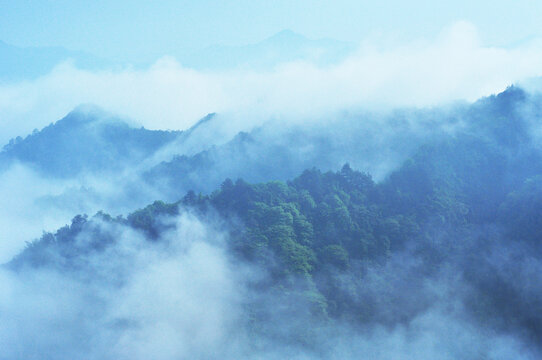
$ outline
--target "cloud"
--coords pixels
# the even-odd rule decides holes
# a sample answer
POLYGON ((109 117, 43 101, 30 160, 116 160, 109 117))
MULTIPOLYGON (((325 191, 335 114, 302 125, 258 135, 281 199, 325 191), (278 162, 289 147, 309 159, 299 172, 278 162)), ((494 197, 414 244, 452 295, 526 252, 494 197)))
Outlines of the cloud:
MULTIPOLYGON (((225 348, 240 316, 238 297, 243 293, 238 289, 243 271, 235 272, 223 248, 224 235, 186 212, 175 220, 180 230, 165 234, 163 243, 149 243, 137 232, 118 225, 98 224, 100 231, 114 235, 115 244, 101 251, 90 251, 74 260, 74 266, 66 268, 47 267, 43 268, 25 268, 16 272, 0 268, 0 311, 2 318, 0 325, 0 359, 24 358, 29 359, 141 359, 208 358, 225 348)), ((82 247, 86 242, 95 240, 98 232, 93 230, 79 234, 76 240, 82 247)))
POLYGON ((236 114, 241 127, 272 117, 305 118, 328 112, 352 108, 385 108, 401 106, 430 106, 457 100, 471 100, 503 90, 506 86, 533 77, 542 75, 542 65, 538 60, 542 55, 542 44, 534 40, 515 48, 502 48, 481 46, 475 27, 467 22, 459 22, 444 31, 432 41, 425 40, 407 44, 383 47, 369 41, 362 44, 356 53, 339 64, 323 67, 305 62, 287 63, 266 71, 237 70, 218 72, 204 72, 185 68, 174 59, 165 57, 149 68, 141 70, 130 68, 114 71, 87 71, 78 69, 69 63, 60 64, 49 74, 37 80, 0 86, 0 117, 3 131, 1 140, 31 131, 59 118, 80 103, 94 103, 114 112, 125 115, 150 128, 186 128, 206 114, 212 112, 236 114))
POLYGON ((74 178, 67 179, 51 178, 37 172, 27 165, 19 163, 13 163, 0 171, 0 197, 2 201, 0 208, 0 264, 8 261, 24 248, 26 242, 39 238, 43 231, 55 231, 68 223, 77 214, 93 214, 101 210, 114 215, 128 213, 153 201, 162 198, 162 194, 151 188, 140 180, 135 173, 129 170, 106 176, 102 174, 81 174, 74 178))
POLYGON ((119 224, 104 223, 94 218, 94 225, 80 233, 71 246, 84 248, 102 234, 112 235, 115 241, 101 250, 80 251, 78 256, 55 264, 38 268, 20 268, 17 272, 0 267, 0 349, 0 359, 150 359, 203 359, 219 357, 226 359, 256 358, 261 359, 407 359, 537 359, 536 347, 515 334, 497 331, 476 322, 463 307, 463 297, 468 286, 461 278, 459 269, 443 267, 435 278, 420 276, 416 260, 394 255, 386 265, 361 279, 368 294, 357 299, 359 305, 374 303, 373 315, 385 317, 417 302, 421 304, 416 316, 388 325, 384 322, 367 322, 353 328, 337 319, 325 324, 307 316, 306 305, 281 296, 272 289, 246 286, 263 277, 257 270, 229 253, 223 225, 215 220, 199 218, 184 210, 178 217, 162 219, 176 227, 163 234, 160 242, 148 242, 140 233, 119 224), (253 329, 251 309, 268 314, 263 332, 253 329), (309 341, 299 342, 299 332, 310 334, 309 341), (294 311, 283 311, 294 306, 294 311))
POLYGON ((71 209, 45 208, 36 202, 40 197, 59 193, 70 184, 66 182, 47 180, 42 178, 26 167, 16 164, 0 174, 0 196, 2 200, 2 206, 0 206, 0 250, 0 264, 8 261, 19 252, 26 242, 36 238, 45 230, 53 230, 65 224, 74 214, 70 213, 71 209))

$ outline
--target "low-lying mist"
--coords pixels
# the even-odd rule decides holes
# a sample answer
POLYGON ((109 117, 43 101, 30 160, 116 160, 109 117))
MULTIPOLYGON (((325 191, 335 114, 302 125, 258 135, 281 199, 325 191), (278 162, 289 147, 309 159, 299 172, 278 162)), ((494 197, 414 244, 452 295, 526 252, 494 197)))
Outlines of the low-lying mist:
POLYGON ((23 268, 16 272, 5 269, 1 271, 2 278, 0 307, 2 316, 0 328, 1 359, 110 359, 147 358, 166 359, 194 357, 205 358, 219 354, 231 338, 235 340, 235 333, 241 313, 239 307, 242 294, 239 279, 242 275, 229 260, 223 250, 224 235, 187 213, 177 219, 170 219, 178 223, 178 229, 164 235, 164 243, 154 244, 144 241, 141 235, 126 227, 110 225, 96 221, 92 228, 78 235, 75 246, 82 250, 90 245, 96 233, 106 233, 115 238, 114 244, 99 252, 90 252, 66 264, 36 269, 23 268))
POLYGON ((161 216, 158 221, 168 229, 161 233, 159 241, 149 241, 140 231, 111 221, 99 215, 88 220, 74 219, 71 228, 76 235, 56 250, 45 245, 36 255, 45 258, 45 263, 36 267, 36 262, 15 262, 1 270, 0 327, 1 359, 148 359, 208 358, 311 359, 391 359, 537 359, 541 348, 519 328, 492 326, 499 316, 484 317, 483 310, 469 303, 474 299, 483 299, 483 287, 466 278, 470 266, 488 267, 508 284, 515 284, 519 293, 538 304, 538 290, 525 284, 539 279, 533 276, 542 265, 539 259, 512 265, 515 273, 504 274, 517 254, 505 242, 493 241, 493 247, 471 259, 465 250, 452 250, 436 269, 428 269, 422 244, 411 243, 404 251, 395 252, 381 265, 352 262, 349 269, 330 268, 314 281, 318 287, 337 286, 336 292, 356 297, 349 300, 366 319, 360 322, 337 318, 324 319, 309 310, 313 305, 310 299, 289 292, 304 292, 306 279, 299 278, 285 291, 260 285, 270 281, 271 274, 255 263, 241 259, 231 250, 230 225, 214 215, 204 216, 181 208, 177 217, 161 216), (356 283, 354 293, 349 287, 356 283))

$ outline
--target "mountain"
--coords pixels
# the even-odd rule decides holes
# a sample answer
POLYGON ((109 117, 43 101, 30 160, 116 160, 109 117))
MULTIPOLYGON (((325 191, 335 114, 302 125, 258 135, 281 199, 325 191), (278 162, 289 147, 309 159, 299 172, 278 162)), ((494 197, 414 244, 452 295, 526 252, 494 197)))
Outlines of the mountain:
MULTIPOLYGON (((185 132, 152 132, 132 127, 95 109, 79 109, 41 131, 9 144, 2 154, 37 167, 49 166, 62 174, 62 164, 102 172, 108 182, 117 168, 109 163, 118 161, 128 168, 147 165, 143 183, 134 172, 105 195, 111 202, 125 204, 134 199, 159 199, 124 216, 112 216, 100 210, 95 216, 76 215, 71 222, 34 240, 0 270, 3 281, 20 302, 0 301, 2 313, 17 315, 0 322, 0 333, 10 336, 4 343, 27 343, 20 334, 29 334, 36 346, 8 347, 8 358, 81 358, 81 348, 87 358, 129 358, 134 348, 137 355, 163 353, 163 337, 171 350, 163 358, 190 353, 192 358, 213 358, 218 352, 225 358, 363 358, 372 353, 378 358, 538 359, 542 353, 542 236, 542 150, 540 146, 542 98, 513 86, 501 93, 467 104, 424 110, 401 109, 385 114, 343 114, 323 124, 315 122, 286 126, 271 122, 218 143, 213 132, 225 124, 219 115, 210 114, 185 132), (50 150, 59 155, 73 150, 73 156, 52 161, 43 153, 50 150), (384 172, 373 179, 368 164, 384 172), (155 160, 175 156, 154 166, 155 160), (54 309, 43 315, 42 306, 54 309), (159 191, 146 193, 149 186, 159 191)), ((5 204, 8 210, 18 205, 20 194, 5 204)))
MULTIPOLYGON (((191 214, 209 226, 214 223, 227 233, 225 246, 231 263, 249 266, 251 273, 265 274, 246 278, 242 292, 242 316, 233 330, 235 339, 245 329, 253 340, 247 345, 250 353, 265 350, 267 341, 285 350, 294 343, 297 351, 321 354, 325 359, 333 347, 326 339, 345 323, 351 336, 364 336, 368 330, 410 328, 417 335, 416 325, 423 320, 425 336, 434 336, 442 322, 468 332, 477 339, 454 353, 467 358, 472 351, 486 359, 491 351, 485 344, 501 337, 511 337, 537 355, 542 349, 542 318, 537 310, 542 304, 540 293, 542 257, 540 225, 542 154, 530 141, 515 142, 500 138, 502 128, 516 124, 499 122, 493 125, 481 124, 441 137, 422 146, 384 181, 376 184, 368 174, 355 171, 347 164, 338 172, 322 172, 314 168, 287 182, 275 181, 255 184, 227 179, 209 195, 189 193, 174 203, 156 202, 127 216, 114 218, 102 212, 92 217, 76 216, 71 224, 32 243, 8 265, 14 271, 37 271, 41 269, 75 274, 84 283, 96 271, 94 257, 113 256, 115 263, 131 263, 131 254, 113 250, 123 238, 121 228, 140 242, 137 248, 160 249, 171 246, 170 251, 185 251, 187 244, 173 246, 175 239, 191 236, 193 229, 185 214, 191 214), (185 221, 171 221, 179 217, 185 221)), ((525 99, 521 90, 510 89, 505 93, 478 102, 472 111, 500 109, 501 113, 514 112, 512 104, 525 99)), ((112 291, 129 281, 129 274, 118 272, 112 291)), ((119 328, 120 337, 128 329, 119 328)))
MULTIPOLYGON (((195 152, 195 146, 188 151, 175 153, 171 159, 167 159, 148 169, 142 176, 149 184, 159 186, 166 199, 173 199, 188 190, 209 192, 221 184, 224 178, 243 178, 251 182, 266 181, 272 179, 285 180, 314 165, 327 171, 339 167, 346 162, 372 173, 380 178, 389 171, 390 167, 396 166, 420 144, 420 129, 412 129, 405 118, 407 114, 394 114, 388 118, 370 114, 359 114, 349 115, 339 114, 332 117, 332 131, 325 125, 317 121, 305 126, 280 124, 270 121, 248 132, 242 131, 229 140, 222 143, 215 141, 202 142, 208 146, 195 152), (391 131, 385 134, 377 129, 389 123, 391 131), (408 137, 410 142, 401 141, 408 137), (388 142, 383 146, 384 139, 388 142)), ((426 131, 438 134, 444 130, 429 121, 424 127, 426 131)), ((207 125, 207 130, 213 133, 222 126, 213 119, 207 125)), ((418 113, 419 118, 428 118, 427 114, 418 113)), ((222 139, 230 139, 226 135, 222 139)))
POLYGON ((290 30, 284 30, 258 43, 241 46, 229 46, 217 45, 189 55, 180 56, 180 60, 183 65, 196 69, 207 70, 228 70, 237 69, 270 70, 280 64, 297 61, 306 61, 323 66, 338 63, 354 52, 355 46, 351 43, 328 39, 311 40, 290 30))
POLYGON ((178 131, 158 131, 132 127, 122 120, 112 116, 94 106, 81 106, 71 112, 62 119, 50 125, 23 138, 19 137, 10 141, 0 153, 0 162, 4 167, 15 161, 27 165, 45 175, 56 177, 72 177, 82 173, 105 173, 121 170, 129 166, 134 166, 146 159, 151 157, 159 150, 176 139, 182 133, 178 131))
MULTIPOLYGON (((528 94, 520 88, 511 87, 500 94, 482 99, 472 104, 462 104, 448 108, 427 109, 421 110, 401 109, 385 115, 368 113, 331 115, 324 123, 315 121, 302 125, 278 125, 272 122, 268 122, 248 132, 241 132, 223 144, 211 141, 203 142, 208 147, 196 152, 173 152, 173 158, 164 160, 144 173, 144 179, 150 184, 157 186, 166 199, 173 200, 191 189, 197 192, 209 192, 221 184, 224 178, 242 178, 250 182, 259 182, 273 179, 285 181, 306 169, 315 166, 325 171, 336 169, 346 163, 372 174, 378 181, 383 179, 423 145, 431 143, 435 139, 441 139, 459 131, 485 138, 489 142, 497 144, 504 149, 511 149, 521 145, 530 146, 536 125, 531 121, 542 113, 539 98, 528 94)), ((206 130, 212 133, 215 119, 209 119, 206 130)))

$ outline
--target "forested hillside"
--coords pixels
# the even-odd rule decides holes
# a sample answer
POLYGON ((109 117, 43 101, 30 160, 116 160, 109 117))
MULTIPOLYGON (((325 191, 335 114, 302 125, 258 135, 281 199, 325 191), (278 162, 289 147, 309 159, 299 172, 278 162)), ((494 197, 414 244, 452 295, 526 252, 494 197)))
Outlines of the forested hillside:
POLYGON ((122 120, 109 114, 94 106, 82 106, 70 113, 62 119, 40 130, 36 130, 25 138, 19 137, 11 140, 0 153, 0 169, 6 168, 13 162, 19 162, 32 168, 47 176, 60 177, 73 177, 81 173, 101 173, 122 170, 129 165, 133 166, 150 157, 161 148, 173 141, 180 135, 181 131, 154 131, 141 128, 137 129, 132 127, 122 120))
MULTIPOLYGON (((190 153, 176 152, 169 158, 146 170, 143 176, 147 183, 156 187, 172 201, 191 189, 197 192, 210 193, 226 178, 242 178, 249 182, 263 182, 271 180, 287 181, 308 168, 316 167, 325 171, 340 169, 343 164, 348 163, 353 167, 368 172, 379 181, 386 177, 410 158, 424 156, 418 154, 420 148, 455 139, 465 142, 461 148, 465 156, 470 156, 469 142, 479 147, 503 147, 492 151, 502 156, 513 156, 512 151, 526 159, 539 140, 539 125, 536 120, 542 115, 540 97, 516 87, 510 87, 500 94, 481 99, 472 104, 459 104, 455 106, 424 109, 398 109, 385 114, 373 113, 334 114, 328 120, 333 124, 329 126, 318 120, 301 125, 287 125, 268 122, 250 131, 241 132, 224 144, 209 142, 207 147, 200 151, 190 153)), ((207 132, 213 133, 224 119, 218 118, 209 118, 207 132)))
MULTIPOLYGON (((189 192, 176 203, 156 202, 125 217, 112 217, 101 212, 92 217, 76 216, 71 224, 32 243, 8 265, 16 272, 31 268, 50 268, 90 275, 89 258, 116 245, 119 228, 130 228, 155 247, 171 242, 171 232, 183 226, 171 220, 187 212, 227 233, 226 247, 230 261, 252 267, 261 275, 243 280, 249 291, 243 301, 245 327, 255 335, 291 342, 315 351, 323 351, 318 339, 325 334, 330 324, 344 324, 361 329, 373 326, 394 327, 409 324, 430 311, 443 311, 449 317, 463 321, 490 334, 519 337, 536 348, 542 339, 541 297, 539 289, 542 249, 540 245, 542 160, 536 140, 525 129, 531 125, 514 117, 519 109, 506 107, 522 98, 523 92, 512 89, 496 98, 484 100, 470 110, 473 121, 468 127, 426 143, 383 181, 375 183, 369 174, 354 171, 347 163, 337 172, 322 172, 314 168, 287 182, 275 181, 251 184, 241 179, 223 181, 220 188, 209 194, 189 192), (503 116, 489 117, 487 108, 493 109, 503 116), (478 118, 478 109, 483 109, 483 117, 478 118)), ((478 358, 486 356, 482 347, 478 358)))

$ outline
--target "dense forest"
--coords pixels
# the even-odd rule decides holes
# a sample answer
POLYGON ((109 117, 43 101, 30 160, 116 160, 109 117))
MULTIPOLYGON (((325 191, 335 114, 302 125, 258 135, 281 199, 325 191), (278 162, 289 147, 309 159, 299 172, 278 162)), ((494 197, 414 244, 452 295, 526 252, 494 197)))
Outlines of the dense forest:
MULTIPOLYGON (((208 194, 190 191, 175 203, 159 201, 125 216, 113 217, 102 212, 90 217, 78 214, 70 224, 31 243, 7 265, 12 271, 23 272, 38 268, 80 274, 83 280, 91 282, 96 270, 89 259, 114 247, 119 238, 119 229, 129 229, 152 247, 164 247, 171 241, 171 233, 184 225, 172 220, 186 213, 226 234, 225 248, 230 262, 249 267, 259 275, 243 278, 242 325, 253 339, 271 339, 326 356, 325 339, 331 336, 335 325, 340 324, 359 332, 378 326, 387 329, 407 326, 431 310, 437 309, 450 317, 464 321, 487 336, 511 336, 528 345, 528 353, 539 353, 542 340, 542 297, 540 292, 542 257, 540 230, 542 223, 542 154, 530 128, 533 116, 520 117, 517 103, 527 96, 521 89, 511 88, 504 93, 484 100, 469 109, 469 125, 426 142, 383 181, 375 182, 369 174, 357 171, 346 164, 338 171, 322 172, 315 168, 308 169, 292 180, 250 184, 242 179, 225 179, 219 188, 208 194)), ((471 358, 490 359, 491 346, 486 344, 477 348, 471 358)), ((251 349, 265 348, 267 342, 251 341, 251 349)), ((119 274, 114 286, 123 286, 123 276, 119 274)))

